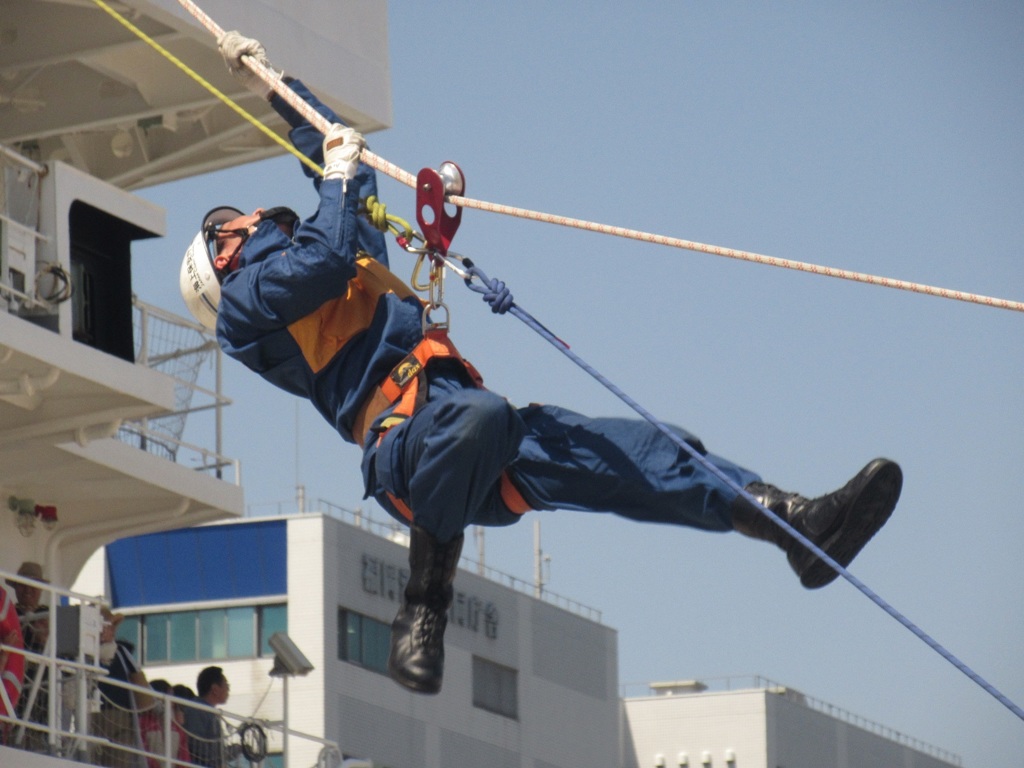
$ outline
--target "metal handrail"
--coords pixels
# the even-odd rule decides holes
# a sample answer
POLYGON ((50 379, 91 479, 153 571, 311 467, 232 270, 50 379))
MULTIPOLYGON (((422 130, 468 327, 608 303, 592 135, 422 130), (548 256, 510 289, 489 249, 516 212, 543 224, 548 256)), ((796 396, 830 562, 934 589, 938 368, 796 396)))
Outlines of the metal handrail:
POLYGON ((223 454, 222 423, 223 409, 232 402, 222 391, 222 352, 215 338, 208 329, 186 318, 141 300, 133 295, 133 307, 138 313, 138 347, 137 364, 154 369, 171 378, 180 394, 179 409, 146 418, 127 422, 123 431, 142 437, 141 448, 153 452, 157 446, 168 453, 171 460, 178 461, 177 449, 181 448, 201 456, 201 464, 197 469, 214 472, 219 479, 225 467, 233 469, 235 485, 241 482, 240 462, 223 454), (213 386, 205 386, 195 380, 198 366, 205 363, 204 359, 196 362, 190 380, 160 368, 161 364, 194 355, 213 355, 215 372, 213 386), (191 415, 213 410, 213 448, 207 448, 182 440, 180 432, 184 427, 185 418, 191 415), (157 338, 151 320, 158 320, 178 330, 194 335, 185 346, 153 354, 154 338, 157 338), (159 429, 149 425, 162 419, 181 419, 179 428, 159 429), (192 404, 193 396, 203 397, 203 402, 192 404))
MULTIPOLYGON (((54 639, 57 635, 57 606, 63 603, 92 605, 109 608, 104 600, 5 571, 0 569, 0 577, 11 583, 31 585, 45 592, 45 609, 38 612, 50 622, 49 638, 44 652, 39 653, 0 642, 0 650, 23 656, 46 672, 48 693, 54 694, 57 688, 49 682, 58 680, 60 686, 73 677, 80 688, 74 730, 62 724, 60 695, 49 695, 46 722, 36 722, 25 716, 9 716, 0 714, 0 724, 10 725, 15 742, 22 743, 25 732, 30 731, 44 734, 50 754, 73 757, 87 751, 89 747, 104 747, 155 760, 163 767, 197 765, 179 760, 169 752, 172 717, 172 704, 214 714, 228 723, 237 725, 256 724, 267 734, 277 735, 282 741, 286 730, 283 724, 271 723, 209 706, 199 701, 183 699, 142 686, 110 677, 106 668, 87 658, 69 659, 57 657, 54 639), (146 707, 131 709, 136 714, 159 710, 163 720, 161 730, 165 752, 161 754, 136 746, 113 743, 90 727, 82 728, 78 715, 87 711, 87 701, 96 698, 98 682, 152 698, 153 703, 146 707)), ((341 755, 338 744, 331 740, 289 729, 287 737, 318 745, 341 755)), ((35 694, 26 701, 25 711, 31 713, 35 694)), ((36 692, 42 689, 40 672, 34 685, 36 692)), ((81 720, 87 723, 92 719, 85 715, 81 720)))

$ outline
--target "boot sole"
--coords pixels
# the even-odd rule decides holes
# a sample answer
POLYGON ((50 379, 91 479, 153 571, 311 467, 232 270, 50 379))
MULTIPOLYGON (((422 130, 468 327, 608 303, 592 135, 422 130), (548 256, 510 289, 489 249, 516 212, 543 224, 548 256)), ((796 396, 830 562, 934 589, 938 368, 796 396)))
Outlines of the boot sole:
POLYGON ((425 680, 420 678, 407 675, 402 668, 393 667, 389 664, 389 675, 394 682, 407 689, 416 693, 432 695, 439 693, 442 686, 442 681, 438 679, 425 680))
MULTIPOLYGON (((870 540, 886 523, 894 510, 902 488, 902 472, 898 464, 884 459, 876 459, 865 467, 860 473, 863 477, 862 486, 852 502, 846 519, 838 531, 818 545, 830 557, 845 569, 870 540)), ((840 576, 837 571, 800 545, 798 550, 790 559, 792 566, 800 575, 801 584, 807 589, 816 589, 826 586, 840 576)))

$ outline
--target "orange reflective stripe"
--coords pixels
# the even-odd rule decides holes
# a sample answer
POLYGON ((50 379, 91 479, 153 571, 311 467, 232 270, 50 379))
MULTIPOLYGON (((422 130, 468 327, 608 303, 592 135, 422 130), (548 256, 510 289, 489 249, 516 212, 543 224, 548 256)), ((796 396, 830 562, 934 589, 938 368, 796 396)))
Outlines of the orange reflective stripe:
MULTIPOLYGON (((506 471, 500 476, 499 489, 502 500, 511 513, 521 515, 533 509, 514 484, 506 471)), ((406 502, 389 492, 386 492, 387 497, 404 518, 413 523, 413 513, 410 507, 406 502)))
POLYGON ((525 499, 515 485, 506 471, 501 474, 499 488, 501 497, 507 508, 514 514, 521 515, 533 508, 525 499))
MULTIPOLYGON (((0 671, 0 714, 9 717, 15 717, 14 705, 18 702, 21 692, 24 675, 25 655, 14 652, 5 652, 6 658, 3 666, 0 671)), ((0 642, 19 648, 24 648, 24 641, 19 619, 14 602, 5 590, 0 587, 0 642)))
POLYGON ((400 513, 411 523, 413 522, 413 514, 411 508, 403 501, 389 492, 386 492, 387 497, 400 513))

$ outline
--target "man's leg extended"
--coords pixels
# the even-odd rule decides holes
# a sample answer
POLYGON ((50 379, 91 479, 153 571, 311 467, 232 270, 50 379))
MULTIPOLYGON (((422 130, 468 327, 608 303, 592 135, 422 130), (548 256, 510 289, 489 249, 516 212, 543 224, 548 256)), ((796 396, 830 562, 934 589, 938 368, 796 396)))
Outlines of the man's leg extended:
MULTIPOLYGON (((517 457, 508 470, 524 496, 538 508, 609 512, 638 521, 669 523, 716 531, 727 531, 732 528, 730 508, 738 493, 691 456, 686 450, 645 420, 617 418, 590 418, 563 408, 544 405, 519 409, 528 430, 517 457)), ((680 428, 672 430, 740 487, 761 479, 756 474, 722 458, 707 454, 699 440, 680 428)))
MULTIPOLYGON (((538 508, 612 512, 635 520, 676 524, 716 531, 738 530, 748 536, 776 544, 786 552, 790 565, 806 588, 822 587, 836 578, 837 573, 788 534, 778 524, 647 421, 624 419, 591 419, 555 406, 535 406, 520 410, 529 431, 509 472, 524 495, 538 508)), ((813 499, 780 490, 761 481, 757 475, 722 458, 705 453, 700 442, 680 429, 675 432, 761 505, 787 522, 845 568, 890 517, 900 494, 902 475, 897 464, 885 459, 874 459, 841 489, 813 499)))

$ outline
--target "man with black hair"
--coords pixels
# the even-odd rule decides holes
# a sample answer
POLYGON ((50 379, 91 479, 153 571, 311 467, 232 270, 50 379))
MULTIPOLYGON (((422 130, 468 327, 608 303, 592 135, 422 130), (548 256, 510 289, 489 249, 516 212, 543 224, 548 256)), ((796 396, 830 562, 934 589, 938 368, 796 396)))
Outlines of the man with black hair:
MULTIPOLYGON (((189 751, 195 764, 212 768, 223 768, 226 760, 221 719, 216 713, 184 704, 185 719, 183 728, 188 735, 189 751)), ((212 707, 221 706, 227 702, 230 694, 230 685, 220 666, 210 666, 205 668, 198 674, 196 687, 197 693, 196 703, 212 707)))

